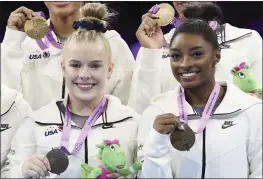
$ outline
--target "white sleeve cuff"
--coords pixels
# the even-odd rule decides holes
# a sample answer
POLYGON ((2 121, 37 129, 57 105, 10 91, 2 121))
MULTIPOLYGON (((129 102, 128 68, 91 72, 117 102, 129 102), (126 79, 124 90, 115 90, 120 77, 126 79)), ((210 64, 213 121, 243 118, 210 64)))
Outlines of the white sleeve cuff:
POLYGON ((22 171, 24 162, 22 162, 18 167, 18 174, 17 178, 24 178, 23 173, 22 171))
POLYGON ((3 45, 11 46, 9 44, 13 43, 18 44, 20 45, 26 38, 27 37, 26 33, 19 31, 11 29, 7 27, 6 28, 6 29, 4 37, 2 44, 3 45))
POLYGON ((169 138, 170 134, 162 134, 158 132, 153 128, 152 128, 149 134, 150 138, 149 139, 151 142, 156 144, 156 143, 160 145, 161 146, 165 145, 166 146, 167 146, 169 142, 169 138))
POLYGON ((163 48, 157 49, 152 49, 141 47, 139 51, 137 56, 136 61, 141 68, 143 69, 147 69, 151 70, 152 69, 156 69, 160 67, 160 61, 162 60, 163 48))
POLYGON ((158 133, 153 127, 150 132, 144 147, 143 149, 144 155, 150 156, 153 157, 160 157, 164 155, 169 152, 169 146, 170 134, 165 135, 163 134, 158 133))

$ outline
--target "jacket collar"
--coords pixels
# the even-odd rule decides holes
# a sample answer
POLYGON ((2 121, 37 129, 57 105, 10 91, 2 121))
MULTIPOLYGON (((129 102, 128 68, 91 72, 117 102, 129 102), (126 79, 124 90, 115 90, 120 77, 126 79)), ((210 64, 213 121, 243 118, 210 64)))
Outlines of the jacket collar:
MULTIPOLYGON (((108 100, 108 106, 106 111, 107 115, 107 123, 114 123, 130 117, 135 118, 139 118, 138 114, 128 107, 121 104, 120 100, 116 97, 110 95, 106 95, 106 96, 108 100)), ((41 108, 33 113, 32 117, 37 123, 46 124, 46 125, 51 124, 62 125, 61 116, 62 116, 63 121, 64 119, 63 115, 60 112, 56 104, 57 101, 53 101, 48 105, 46 106, 41 108), (48 117, 47 114, 52 114, 48 117)), ((103 124, 102 116, 100 116, 94 125, 103 124)), ((71 121, 71 124, 76 127, 77 127, 73 121, 71 121)))
MULTIPOLYGON (((214 115, 231 114, 235 112, 244 110, 257 103, 261 103, 261 100, 246 94, 239 89, 234 85, 230 83, 223 81, 218 81, 218 83, 222 86, 226 86, 227 88, 226 94, 225 94, 224 98, 213 114, 214 115), (242 100, 247 102, 238 102, 242 100)), ((177 99, 178 97, 180 85, 177 85, 175 89, 175 90, 168 92, 158 96, 153 99, 152 104, 156 106, 162 110, 165 113, 173 112, 175 114, 179 114, 177 99)), ((192 108, 188 102, 186 102, 186 109, 188 113, 188 115, 195 115, 195 114, 192 108)))
MULTIPOLYGON (((241 28, 235 27, 229 24, 230 23, 225 23, 227 24, 224 24, 225 28, 225 41, 228 42, 226 41, 231 41, 242 37, 243 36, 249 35, 252 34, 252 30, 248 29, 241 28)), ((221 33, 220 33, 218 38, 219 42, 220 44, 221 42, 221 33)))

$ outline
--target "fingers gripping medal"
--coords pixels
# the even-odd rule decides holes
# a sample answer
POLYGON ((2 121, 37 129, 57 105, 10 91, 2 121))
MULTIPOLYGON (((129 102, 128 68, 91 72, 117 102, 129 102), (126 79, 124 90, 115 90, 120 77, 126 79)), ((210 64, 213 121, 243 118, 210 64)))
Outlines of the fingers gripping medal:
POLYGON ((47 22, 44 18, 39 16, 34 16, 36 17, 32 17, 32 19, 25 22, 24 28, 25 32, 29 37, 33 39, 38 40, 42 38, 47 34, 48 30, 48 26, 47 22))
POLYGON ((154 14, 158 16, 160 18, 156 19, 155 19, 159 26, 165 26, 169 24, 173 21, 175 15, 175 11, 174 9, 170 4, 166 3, 161 3, 161 4, 153 6, 149 12, 154 14))

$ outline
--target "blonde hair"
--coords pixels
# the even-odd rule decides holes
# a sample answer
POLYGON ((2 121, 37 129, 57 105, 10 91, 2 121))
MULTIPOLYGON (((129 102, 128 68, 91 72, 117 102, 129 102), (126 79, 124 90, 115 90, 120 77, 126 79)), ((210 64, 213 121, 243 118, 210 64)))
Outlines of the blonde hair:
MULTIPOLYGON (((104 4, 99 3, 95 2, 97 3, 85 3, 83 7, 80 10, 80 17, 79 22, 88 22, 94 24, 95 24, 106 30, 109 26, 108 21, 117 14, 113 13, 110 13, 108 7, 104 4)), ((72 33, 65 43, 64 48, 64 49, 69 45, 72 40, 88 42, 94 42, 97 40, 102 40, 105 46, 106 51, 109 53, 109 59, 111 59, 111 50, 110 45, 104 34, 103 30, 99 29, 90 29, 80 26, 76 29, 76 31, 72 33)))

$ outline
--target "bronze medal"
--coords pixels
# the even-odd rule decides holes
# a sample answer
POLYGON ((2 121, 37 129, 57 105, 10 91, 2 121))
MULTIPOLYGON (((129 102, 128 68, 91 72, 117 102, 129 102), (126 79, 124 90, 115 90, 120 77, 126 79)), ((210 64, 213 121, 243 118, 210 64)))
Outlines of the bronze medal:
POLYGON ((178 150, 181 151, 189 151, 191 149, 195 142, 195 134, 193 130, 187 125, 183 127, 186 129, 182 131, 178 130, 173 131, 170 136, 170 141, 173 147, 178 150))
POLYGON ((47 23, 45 19, 44 18, 39 16, 36 16, 31 19, 32 20, 28 20, 25 22, 24 29, 26 34, 33 39, 38 40, 39 40, 44 37, 47 33, 49 28, 47 23))
POLYGON ((170 4, 166 3, 162 3, 158 5, 160 8, 156 14, 159 18, 160 19, 155 19, 159 26, 165 26, 171 23, 174 18, 175 14, 175 10, 174 9, 170 4))
POLYGON ((55 174, 59 175, 65 171, 68 167, 69 163, 69 159, 67 154, 63 150, 57 149, 53 149, 47 153, 46 156, 50 164, 51 170, 50 172, 55 174))

